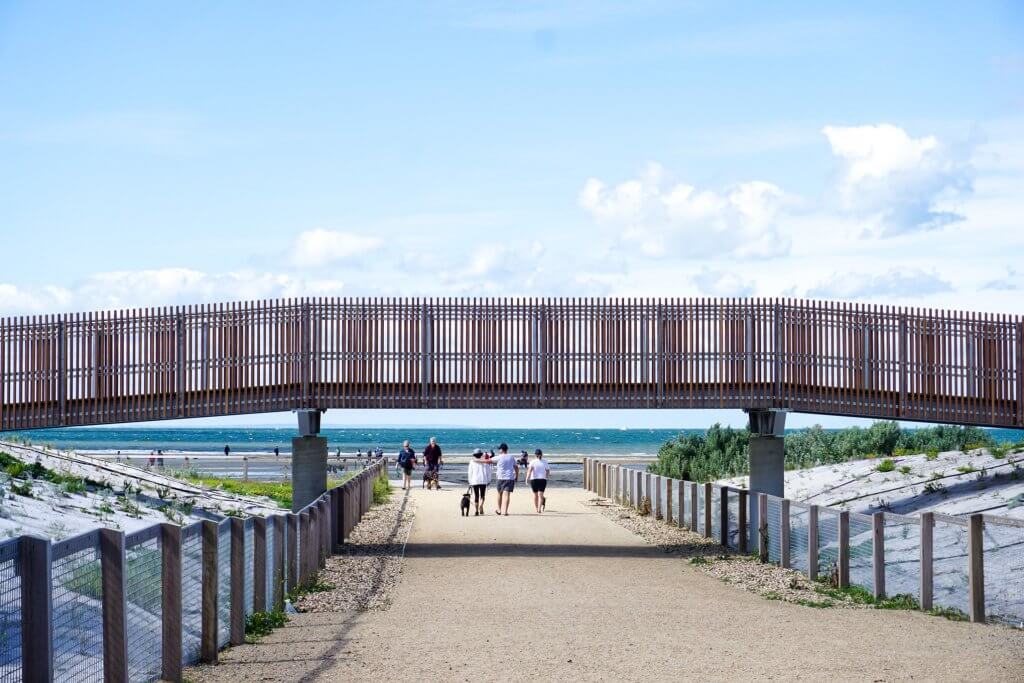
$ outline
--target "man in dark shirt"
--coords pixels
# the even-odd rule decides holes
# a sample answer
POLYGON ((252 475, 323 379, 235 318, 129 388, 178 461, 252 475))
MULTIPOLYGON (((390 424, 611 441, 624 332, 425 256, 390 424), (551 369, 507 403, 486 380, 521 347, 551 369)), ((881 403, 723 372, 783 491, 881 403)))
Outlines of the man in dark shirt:
POLYGON ((438 490, 440 489, 439 476, 439 470, 442 463, 442 453, 441 449, 437 444, 435 437, 431 437, 428 444, 424 449, 423 453, 426 469, 425 477, 428 482, 432 482, 438 490))

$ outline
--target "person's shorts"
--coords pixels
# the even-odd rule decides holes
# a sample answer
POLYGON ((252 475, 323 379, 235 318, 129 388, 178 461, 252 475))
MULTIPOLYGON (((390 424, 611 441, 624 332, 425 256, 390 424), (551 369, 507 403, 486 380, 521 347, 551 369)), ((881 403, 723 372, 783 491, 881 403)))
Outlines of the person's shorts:
POLYGON ((510 493, 513 492, 515 484, 515 479, 499 479, 496 486, 498 492, 506 492, 510 493))
POLYGON ((430 464, 428 463, 425 468, 425 475, 429 476, 438 474, 439 470, 439 464, 430 464))
POLYGON ((532 492, 544 492, 546 489, 546 479, 533 479, 530 481, 532 492))
POLYGON ((412 465, 407 465, 409 466, 403 466, 402 468, 406 476, 411 476, 413 469, 412 465))

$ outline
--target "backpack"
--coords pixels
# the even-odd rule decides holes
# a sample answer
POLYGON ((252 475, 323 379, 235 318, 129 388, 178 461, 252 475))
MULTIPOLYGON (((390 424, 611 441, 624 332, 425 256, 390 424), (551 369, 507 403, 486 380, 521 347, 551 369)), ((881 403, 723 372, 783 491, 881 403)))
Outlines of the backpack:
POLYGON ((398 464, 403 467, 407 466, 411 460, 411 455, 408 450, 404 450, 400 452, 398 459, 398 464))

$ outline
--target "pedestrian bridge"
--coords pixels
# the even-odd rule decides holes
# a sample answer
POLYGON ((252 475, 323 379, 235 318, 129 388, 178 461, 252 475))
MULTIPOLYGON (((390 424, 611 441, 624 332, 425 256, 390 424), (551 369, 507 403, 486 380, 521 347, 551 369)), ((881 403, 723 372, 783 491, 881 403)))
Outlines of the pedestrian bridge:
POLYGON ((498 299, 307 298, 0 319, 0 431, 268 412, 305 408, 710 408, 785 409, 811 413, 1024 428, 1024 324, 1019 316, 786 299, 498 299))

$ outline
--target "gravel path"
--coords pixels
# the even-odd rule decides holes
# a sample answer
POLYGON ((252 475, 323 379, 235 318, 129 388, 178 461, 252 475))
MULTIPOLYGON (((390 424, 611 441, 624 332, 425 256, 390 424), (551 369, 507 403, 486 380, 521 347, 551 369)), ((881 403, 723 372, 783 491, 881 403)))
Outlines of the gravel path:
POLYGON ((726 583, 612 521, 581 488, 549 491, 547 513, 532 514, 528 493, 516 489, 510 517, 495 517, 489 492, 486 516, 463 518, 458 515, 459 490, 412 491, 418 509, 390 609, 303 614, 254 648, 236 648, 206 681, 393 681, 618 680, 739 679, 828 680, 1020 680, 1024 669, 1024 633, 1004 628, 948 621, 909 611, 811 608, 764 598, 726 583))

